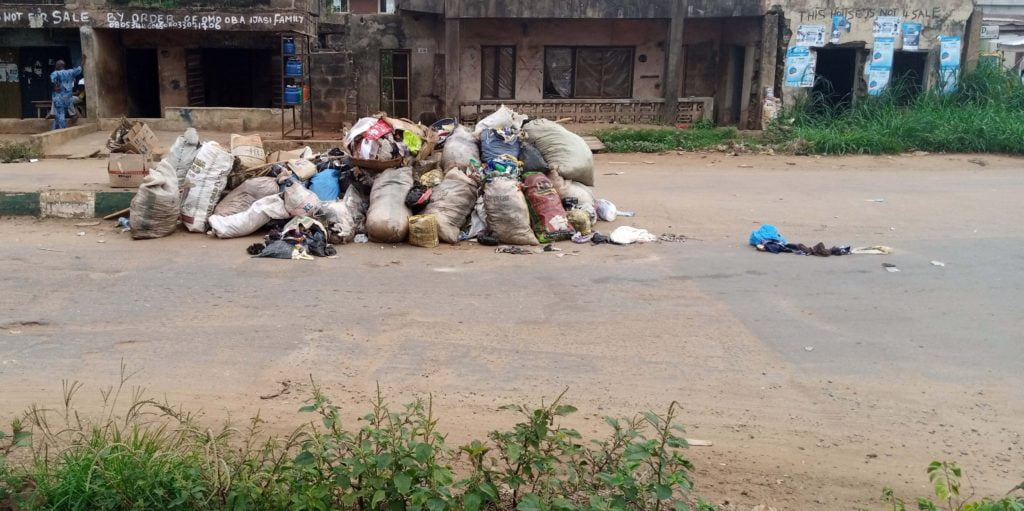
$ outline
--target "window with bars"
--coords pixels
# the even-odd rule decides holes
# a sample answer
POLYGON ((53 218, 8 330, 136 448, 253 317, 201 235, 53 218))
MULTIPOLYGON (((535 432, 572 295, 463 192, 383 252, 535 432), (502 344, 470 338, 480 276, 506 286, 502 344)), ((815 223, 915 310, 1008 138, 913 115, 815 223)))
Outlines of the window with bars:
POLYGON ((516 73, 516 46, 482 46, 481 51, 481 99, 488 100, 502 100, 515 98, 516 73))
POLYGON ((380 75, 381 97, 381 109, 393 117, 406 118, 410 116, 410 59, 411 55, 408 50, 383 50, 381 54, 381 70, 380 75))
POLYGON ((548 99, 624 99, 632 97, 634 47, 578 47, 550 46, 545 48, 544 83, 544 97, 548 99))

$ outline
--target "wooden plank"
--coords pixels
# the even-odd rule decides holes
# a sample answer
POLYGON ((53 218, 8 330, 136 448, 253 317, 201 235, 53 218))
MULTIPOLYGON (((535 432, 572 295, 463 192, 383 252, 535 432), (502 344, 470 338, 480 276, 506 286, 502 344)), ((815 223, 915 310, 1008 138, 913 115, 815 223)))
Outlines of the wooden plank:
POLYGON ((598 154, 607 152, 607 148, 597 137, 593 136, 581 136, 584 140, 593 153, 598 154))

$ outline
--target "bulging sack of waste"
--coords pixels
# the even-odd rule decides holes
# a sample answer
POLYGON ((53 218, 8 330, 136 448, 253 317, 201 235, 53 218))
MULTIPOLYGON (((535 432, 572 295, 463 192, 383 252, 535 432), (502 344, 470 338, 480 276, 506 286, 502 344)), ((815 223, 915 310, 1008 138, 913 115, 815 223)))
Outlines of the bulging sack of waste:
POLYGON ((571 132, 559 124, 546 119, 538 119, 527 123, 524 127, 529 142, 539 149, 550 168, 558 173, 566 179, 576 181, 588 186, 593 186, 594 182, 593 172, 594 166, 592 151, 581 137, 571 132))
POLYGON ((321 204, 321 213, 328 227, 328 241, 333 244, 348 244, 353 242, 355 237, 358 233, 356 230, 356 225, 353 213, 348 204, 344 201, 326 202, 321 204))
POLYGON ((556 190, 562 198, 568 197, 576 200, 578 207, 586 209, 594 209, 596 201, 595 195, 590 187, 574 181, 566 179, 554 172, 550 172, 549 177, 556 190))
POLYGON ((409 230, 408 243, 414 246, 426 248, 433 248, 439 246, 438 227, 438 222, 436 217, 431 214, 413 216, 409 218, 409 230))
POLYGON ((366 234, 366 217, 369 206, 369 202, 365 195, 359 190, 357 186, 350 186, 346 192, 342 201, 347 207, 352 215, 356 234, 366 234))
POLYGON ((475 127, 475 132, 474 134, 478 136, 487 129, 501 131, 509 128, 514 131, 519 131, 529 116, 517 113, 503 104, 499 109, 478 122, 475 127))
POLYGON ((188 128, 182 136, 177 137, 176 141, 173 143, 164 159, 173 167, 177 178, 177 182, 179 190, 184 188, 186 175, 194 160, 199 150, 200 146, 199 136, 195 128, 188 128))
POLYGON ((247 210, 257 201, 265 197, 278 194, 281 189, 274 177, 256 177, 247 180, 227 194, 215 207, 214 214, 224 217, 234 215, 247 210))
POLYGON ((479 188, 476 182, 459 169, 451 169, 446 175, 443 181, 433 189, 432 197, 424 212, 425 215, 434 215, 437 220, 439 235, 439 239, 445 243, 454 244, 459 241, 460 230, 476 205, 479 194, 479 188))
POLYGON ((482 161, 486 162, 504 155, 509 155, 518 159, 520 155, 520 145, 518 136, 506 137, 500 133, 491 129, 483 131, 480 135, 480 153, 482 161))
POLYGON ((605 199, 598 199, 595 204, 595 208, 598 218, 603 221, 612 222, 616 220, 618 213, 617 207, 612 203, 605 199))
POLYGON ((523 164, 523 172, 539 172, 548 173, 549 167, 546 161, 541 153, 533 144, 521 142, 519 157, 523 164))
POLYGON ((505 177, 497 177, 485 185, 484 194, 484 203, 487 216, 487 224, 492 233, 503 243, 514 245, 538 245, 539 243, 531 228, 529 210, 525 197, 519 189, 519 182, 505 177))
POLYGON ((569 221, 560 197, 549 179, 543 173, 530 173, 525 176, 524 181, 527 199, 529 203, 533 230, 540 242, 545 243, 566 240, 572 237, 575 231, 569 221))
POLYGON ((261 137, 257 135, 244 136, 242 135, 232 134, 230 142, 232 155, 238 159, 242 168, 247 169, 264 165, 266 161, 266 155, 261 137))
POLYGON ((367 214, 366 229, 370 239, 377 242, 388 243, 399 243, 405 240, 408 234, 409 226, 409 217, 413 214, 405 204, 406 197, 413 186, 414 181, 411 167, 384 170, 375 180, 371 192, 369 209, 367 214))
POLYGON ((131 219, 130 226, 132 239, 147 239, 158 238, 170 235, 175 231, 180 213, 180 199, 176 176, 174 167, 165 159, 152 169, 144 179, 130 205, 131 219))
POLYGON ((284 200, 285 207, 291 217, 304 216, 312 216, 319 210, 321 202, 315 194, 306 188, 294 176, 285 181, 284 200))
POLYGON ((444 170, 449 170, 457 167, 460 169, 465 170, 469 168, 473 160, 480 161, 480 149, 476 137, 463 126, 459 125, 445 143, 442 154, 442 166, 444 170))
POLYGON ((297 159, 294 159, 287 162, 288 169, 292 171, 299 180, 304 182, 309 180, 317 174, 317 169, 315 164, 309 160, 301 158, 297 159))
POLYGON ((223 150, 217 142, 207 142, 201 146, 186 176, 185 184, 186 190, 182 203, 181 210, 182 220, 188 230, 192 232, 207 232, 207 218, 213 214, 215 207, 226 184, 229 173, 234 163, 234 157, 228 152, 223 150))
POLYGON ((209 218, 209 224, 215 236, 222 239, 235 238, 249 235, 255 232, 272 220, 286 219, 292 217, 285 208, 284 200, 278 195, 271 195, 258 199, 246 210, 232 215, 224 216, 215 214, 209 218))

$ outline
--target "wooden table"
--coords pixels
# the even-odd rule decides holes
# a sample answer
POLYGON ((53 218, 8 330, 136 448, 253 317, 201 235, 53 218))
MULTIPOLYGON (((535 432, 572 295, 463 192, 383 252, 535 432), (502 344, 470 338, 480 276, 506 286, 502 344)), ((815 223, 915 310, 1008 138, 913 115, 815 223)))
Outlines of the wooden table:
POLYGON ((36 109, 37 118, 45 118, 49 113, 49 112, 52 107, 52 100, 43 100, 41 101, 33 101, 31 102, 36 109))

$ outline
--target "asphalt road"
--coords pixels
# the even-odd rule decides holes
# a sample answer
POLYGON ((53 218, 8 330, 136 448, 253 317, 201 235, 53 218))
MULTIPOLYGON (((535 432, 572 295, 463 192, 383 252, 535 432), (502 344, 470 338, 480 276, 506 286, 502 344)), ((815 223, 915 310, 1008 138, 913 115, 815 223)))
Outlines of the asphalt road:
POLYGON ((306 262, 249 259, 243 248, 257 239, 223 241, 182 232, 166 239, 134 243, 109 225, 78 227, 75 221, 1 220, 0 235, 0 420, 6 422, 31 403, 57 404, 63 378, 87 384, 80 400, 84 411, 99 409, 98 389, 116 382, 122 360, 146 392, 205 411, 210 421, 261 413, 284 431, 303 420, 295 411, 308 394, 310 374, 354 417, 378 383, 394 403, 431 393, 453 445, 513 420, 494 409, 503 403, 548 400, 566 387, 581 413, 569 421, 587 435, 601 430, 599 416, 665 408, 674 399, 682 404, 689 437, 711 440, 715 446, 693 448, 698 492, 740 510, 763 502, 781 509, 876 509, 882 485, 895 486, 907 499, 929 492, 924 467, 934 458, 960 461, 980 494, 1000 494, 1024 479, 1024 375, 1024 228, 1024 160, 990 156, 796 158, 707 154, 684 156, 602 155, 599 160, 597 193, 638 214, 615 222, 694 237, 686 242, 623 247, 558 244, 565 251, 513 257, 470 244, 428 250, 370 244, 340 247, 338 258, 306 262), (775 224, 789 239, 809 244, 891 245, 893 255, 820 258, 758 253, 745 244, 748 233, 763 222, 775 224), (259 399, 280 389, 285 380, 290 392, 273 399, 259 399), (896 264, 900 272, 885 272, 882 263, 896 264))

